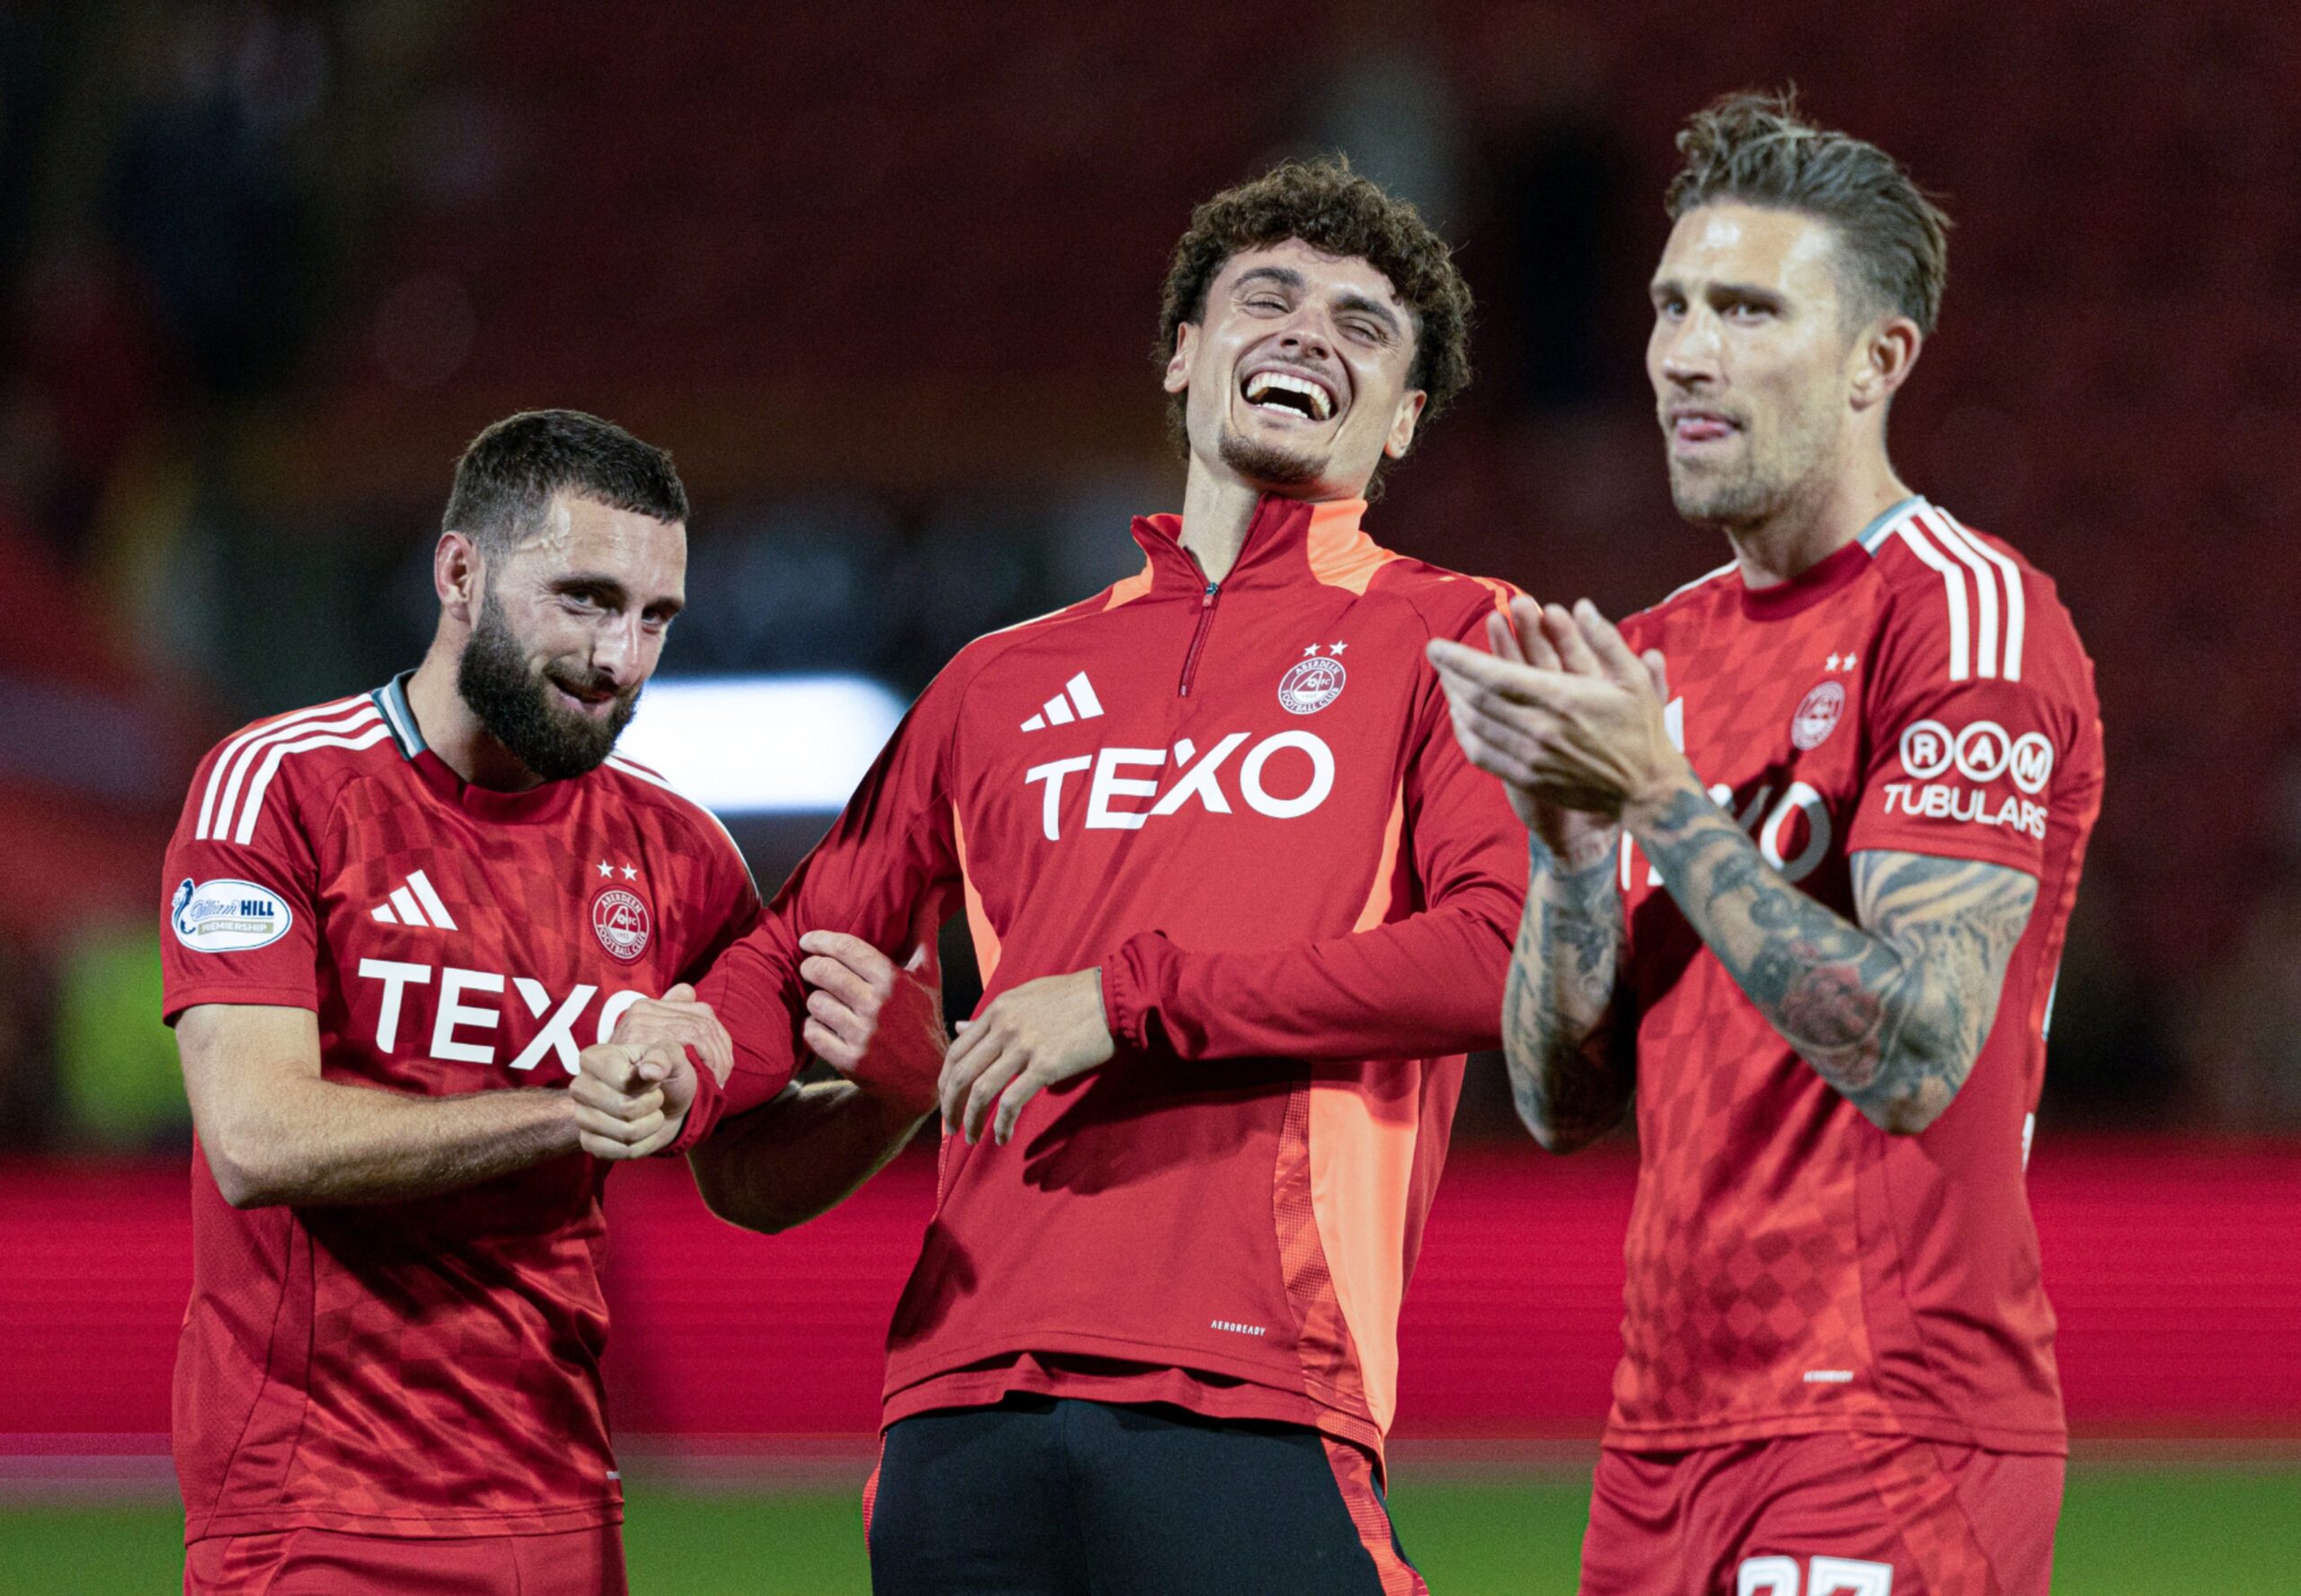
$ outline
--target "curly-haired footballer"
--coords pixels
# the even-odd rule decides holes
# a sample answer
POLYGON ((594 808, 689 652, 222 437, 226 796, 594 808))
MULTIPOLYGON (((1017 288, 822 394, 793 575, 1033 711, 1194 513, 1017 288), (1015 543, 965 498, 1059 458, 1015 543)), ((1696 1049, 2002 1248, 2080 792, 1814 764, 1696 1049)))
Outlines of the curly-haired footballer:
MULTIPOLYGON (((1158 357, 1188 449, 1183 512, 1135 520, 1143 570, 1080 603, 970 644, 927 690, 826 839, 701 986, 737 1047, 731 1080, 708 1082, 680 1125, 706 1196, 726 1217, 766 1228, 803 1216, 757 1196, 771 1177, 738 1119, 702 1140, 720 1117, 774 1094, 811 1046, 857 1043, 809 1021, 793 996, 815 970, 795 938, 838 932, 899 955, 964 905, 988 992, 944 1066, 941 1198, 891 1330, 882 1459, 866 1516, 877 1592, 1401 1592, 1423 1588, 1398 1550, 1376 1483, 1395 1391, 1397 1312, 1444 1154, 1466 1050, 1493 1046, 1526 853, 1502 793, 1456 747, 1426 643, 1476 636, 1507 590, 1391 554, 1360 529, 1369 483, 1465 382, 1469 296, 1443 244, 1413 211, 1339 163, 1288 164, 1202 206, 1174 258, 1158 357)), ((645 1147, 671 1129, 641 1093, 633 1131, 602 1111, 595 1145, 645 1147)), ((886 1146, 858 1135, 852 1168, 825 1172, 821 1205, 837 1201, 886 1146)), ((642 1067, 628 1049, 601 1048, 585 1064, 609 1085, 642 1067)))

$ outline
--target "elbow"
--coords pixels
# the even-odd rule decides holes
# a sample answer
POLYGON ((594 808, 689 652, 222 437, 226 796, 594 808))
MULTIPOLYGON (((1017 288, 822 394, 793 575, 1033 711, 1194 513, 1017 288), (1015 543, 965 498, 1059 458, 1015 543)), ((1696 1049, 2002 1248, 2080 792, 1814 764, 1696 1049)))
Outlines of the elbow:
POLYGON ((791 1210, 784 1205, 761 1201, 759 1193, 745 1190, 745 1183, 731 1177, 707 1163, 699 1154, 690 1155, 690 1165, 698 1193, 707 1210, 722 1221, 756 1233, 775 1235, 793 1228, 813 1215, 791 1210))
POLYGON ((1611 1127, 1562 1126, 1522 1111, 1520 1116, 1537 1144, 1547 1153, 1563 1155, 1578 1151, 1601 1139, 1611 1127))
POLYGON ((239 1157, 212 1144, 207 1148, 209 1169, 222 1197, 234 1210, 245 1210, 283 1204, 294 1201, 295 1193, 281 1172, 262 1161, 239 1157))
POLYGON ((1894 1083, 1861 1095, 1855 1100, 1863 1115, 1881 1130, 1891 1136, 1908 1137, 1924 1134, 1948 1110, 1975 1062, 1971 1057, 1930 1056, 1914 1059, 1908 1068, 1894 1072, 1894 1083))
POLYGON ((305 1199, 307 1181, 297 1168, 276 1125, 234 1121, 200 1129, 199 1139, 209 1173, 221 1196, 233 1209, 244 1210, 294 1202, 305 1199))

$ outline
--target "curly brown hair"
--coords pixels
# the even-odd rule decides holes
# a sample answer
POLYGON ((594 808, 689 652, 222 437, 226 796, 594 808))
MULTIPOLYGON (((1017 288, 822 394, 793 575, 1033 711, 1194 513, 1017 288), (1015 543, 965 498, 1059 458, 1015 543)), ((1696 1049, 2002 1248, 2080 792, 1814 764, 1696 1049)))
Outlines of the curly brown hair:
MULTIPOLYGON (((1199 206, 1176 250, 1164 285, 1159 342, 1153 358, 1162 368, 1173 355, 1179 326, 1203 319, 1209 288, 1226 262, 1240 252, 1298 240, 1326 255, 1364 259, 1386 277, 1414 318, 1415 347, 1409 383, 1427 395, 1422 421, 1435 417, 1470 381, 1468 340, 1472 298, 1444 244, 1411 203, 1393 198, 1339 156, 1284 163, 1257 179, 1225 191, 1199 206)), ((1178 432, 1183 399, 1175 405, 1178 432)))
POLYGON ((1675 138, 1685 164, 1667 188, 1664 208, 1673 222, 1700 206, 1722 200, 1799 212, 1824 219, 1835 228, 1862 296, 1849 304, 1871 313, 1884 308, 1906 316, 1930 335, 1936 324, 1946 282, 1949 217, 1892 157, 1875 145, 1814 124, 1800 114, 1794 87, 1777 93, 1742 92, 1726 96, 1692 116, 1675 138))

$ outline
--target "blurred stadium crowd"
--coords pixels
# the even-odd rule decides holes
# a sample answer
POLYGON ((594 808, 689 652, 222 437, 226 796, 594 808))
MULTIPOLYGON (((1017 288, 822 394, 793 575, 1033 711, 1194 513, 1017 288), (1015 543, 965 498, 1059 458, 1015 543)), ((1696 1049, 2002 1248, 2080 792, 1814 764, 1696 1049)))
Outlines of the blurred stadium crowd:
MULTIPOLYGON (((1442 224, 1480 299, 1476 387, 1393 478, 1372 524, 1393 546, 1622 613, 1719 563, 1723 550, 1671 513, 1640 359, 1673 129, 1720 91, 1796 79, 1815 113, 1899 154, 1958 219, 1944 323, 1894 421, 1897 460, 1909 481, 2055 572, 2100 667, 2111 783, 2060 988, 2047 1124, 2262 1132, 2301 1129, 2301 732, 2288 638, 2301 601, 2301 479, 2286 460, 2301 340, 2301 91, 2280 7, 2217 1, 2107 16, 2082 0, 1862 8, 1829 2, 1338 4, 1309 31, 1209 0, 1147 6, 714 4, 120 3, 0 8, 0 554, 15 643, 1 656, 0 1142, 21 1148, 164 1145, 186 1134, 171 1039, 157 1023, 157 858, 198 752, 239 721, 367 687, 414 661, 428 634, 430 543, 456 451, 486 421, 535 404, 594 409, 676 452, 697 502, 689 590, 670 672, 856 670, 911 694, 968 637, 1063 602, 1133 569, 1124 518, 1179 497, 1150 356, 1160 274, 1194 201, 1285 154, 1338 148, 1442 224)), ((745 836, 761 878, 778 877, 820 820, 745 836)), ((1463 1130, 1515 1134, 1492 1070, 1463 1130)))

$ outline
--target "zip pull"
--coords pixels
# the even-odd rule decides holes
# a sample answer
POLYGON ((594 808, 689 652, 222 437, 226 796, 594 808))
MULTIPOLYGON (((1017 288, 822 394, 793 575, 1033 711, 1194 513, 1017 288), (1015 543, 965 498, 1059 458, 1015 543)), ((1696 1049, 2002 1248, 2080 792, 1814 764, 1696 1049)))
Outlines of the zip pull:
POLYGON ((1203 590, 1201 614, 1185 660, 1177 690, 1177 697, 1188 697, 1191 689, 1197 661, 1221 590, 1221 581, 1209 580, 1203 590))

